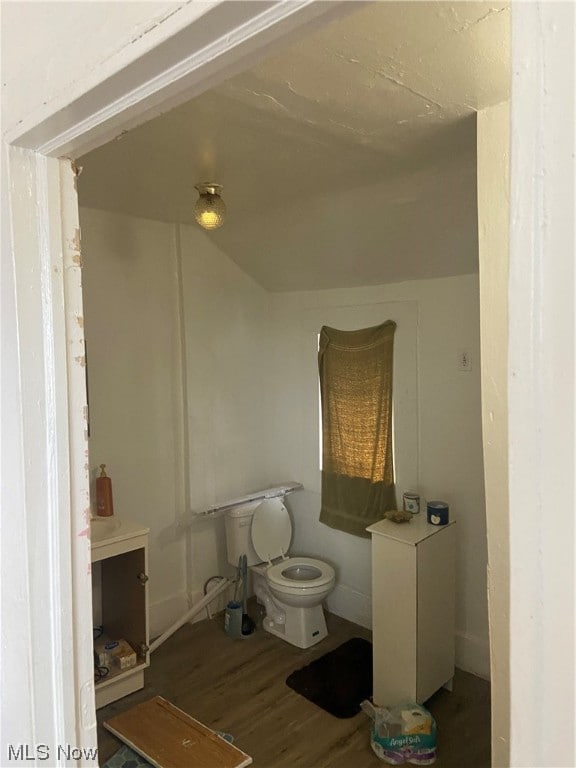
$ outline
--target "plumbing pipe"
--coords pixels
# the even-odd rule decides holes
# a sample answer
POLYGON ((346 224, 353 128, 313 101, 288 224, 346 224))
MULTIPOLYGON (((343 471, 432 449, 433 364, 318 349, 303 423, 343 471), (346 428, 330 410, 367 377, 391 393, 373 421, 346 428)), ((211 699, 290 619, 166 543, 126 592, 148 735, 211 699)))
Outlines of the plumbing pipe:
POLYGON ((230 579, 224 578, 215 588, 211 590, 199 601, 193 606, 178 620, 173 624, 161 635, 154 640, 150 645, 149 652, 152 653, 181 627, 205 607, 218 595, 233 583, 230 579))
MULTIPOLYGON (((209 590, 208 587, 211 582, 215 580, 219 582, 225 577, 223 577, 218 575, 210 577, 204 584, 203 591, 204 595, 208 594, 209 590)), ((209 603, 206 607, 206 613, 209 620, 213 618, 211 611, 209 603)))
POLYGON ((303 489, 303 484, 295 482, 288 482, 280 486, 269 488, 259 491, 237 498, 229 500, 213 506, 203 511, 193 511, 178 522, 177 527, 180 528, 188 527, 196 517, 218 517, 233 508, 248 503, 273 498, 283 498, 290 493, 303 489))
POLYGON ((276 624, 282 625, 285 624, 286 618, 285 611, 278 607, 272 596, 270 594, 265 585, 259 583, 256 587, 255 592, 256 596, 264 603, 266 610, 266 616, 272 620, 276 624))

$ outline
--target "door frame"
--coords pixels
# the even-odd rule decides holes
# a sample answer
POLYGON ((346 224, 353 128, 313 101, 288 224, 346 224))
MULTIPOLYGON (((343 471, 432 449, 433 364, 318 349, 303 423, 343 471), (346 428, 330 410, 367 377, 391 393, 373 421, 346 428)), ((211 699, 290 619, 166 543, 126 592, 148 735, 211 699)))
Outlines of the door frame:
MULTIPOLYGON (((25 557, 13 565, 28 584, 31 617, 25 642, 33 659, 67 660, 46 686, 44 669, 32 662, 28 686, 38 694, 33 703, 39 719, 44 708, 52 713, 47 740, 92 748, 96 742, 91 652, 92 634, 84 339, 82 325, 81 262, 74 166, 69 160, 207 89, 250 64, 280 40, 347 10, 348 3, 287 0, 257 4, 214 2, 208 9, 189 2, 172 15, 171 26, 157 28, 153 45, 134 40, 98 82, 80 78, 70 101, 40 106, 34 116, 6 135, 5 157, 11 185, 2 201, 8 232, 3 232, 3 251, 9 248, 15 300, 13 361, 19 368, 17 457, 5 463, 13 471, 22 518, 8 520, 2 532, 26 542, 25 557)), ((543 1, 512 4, 513 54, 509 359, 510 575, 511 765, 575 765, 574 739, 559 741, 555 713, 562 712, 564 722, 574 722, 574 549, 574 448, 574 324, 573 141, 565 111, 573 102, 574 74, 566 66, 575 43, 574 6, 543 1), (526 659, 539 671, 526 675, 526 659), (567 673, 558 681, 558 662, 567 673)))

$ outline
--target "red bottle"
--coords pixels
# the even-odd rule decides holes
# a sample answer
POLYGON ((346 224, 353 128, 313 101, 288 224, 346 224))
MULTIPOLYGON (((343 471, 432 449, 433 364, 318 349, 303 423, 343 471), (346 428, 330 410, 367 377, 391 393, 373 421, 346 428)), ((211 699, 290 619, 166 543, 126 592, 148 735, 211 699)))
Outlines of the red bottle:
POLYGON ((105 468, 105 464, 100 464, 101 472, 100 476, 96 478, 96 489, 97 515, 102 516, 113 516, 113 503, 111 478, 106 475, 105 468))

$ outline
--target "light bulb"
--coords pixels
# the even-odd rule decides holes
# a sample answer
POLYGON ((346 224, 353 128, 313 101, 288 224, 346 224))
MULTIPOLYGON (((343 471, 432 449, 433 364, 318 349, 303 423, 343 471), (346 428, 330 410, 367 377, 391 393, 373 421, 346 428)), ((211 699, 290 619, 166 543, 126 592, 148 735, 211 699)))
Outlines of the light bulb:
POLYGON ((199 191, 200 195, 194 209, 195 219, 200 226, 207 230, 213 230, 219 228, 224 223, 226 211, 226 207, 219 193, 222 188, 220 185, 209 183, 197 184, 195 188, 199 191))

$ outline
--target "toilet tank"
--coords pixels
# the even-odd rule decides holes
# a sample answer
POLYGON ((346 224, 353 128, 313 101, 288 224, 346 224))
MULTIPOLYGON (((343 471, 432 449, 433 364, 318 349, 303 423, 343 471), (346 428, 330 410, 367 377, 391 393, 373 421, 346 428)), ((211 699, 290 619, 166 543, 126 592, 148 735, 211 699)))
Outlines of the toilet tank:
POLYGON ((251 525, 254 512, 261 502, 260 500, 236 506, 228 510, 225 515, 225 528, 227 548, 227 557, 228 561, 231 565, 238 566, 239 559, 241 555, 246 554, 248 567, 262 562, 256 553, 252 545, 251 532, 251 525))

